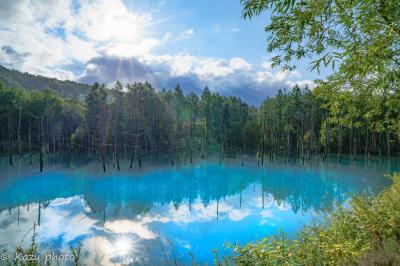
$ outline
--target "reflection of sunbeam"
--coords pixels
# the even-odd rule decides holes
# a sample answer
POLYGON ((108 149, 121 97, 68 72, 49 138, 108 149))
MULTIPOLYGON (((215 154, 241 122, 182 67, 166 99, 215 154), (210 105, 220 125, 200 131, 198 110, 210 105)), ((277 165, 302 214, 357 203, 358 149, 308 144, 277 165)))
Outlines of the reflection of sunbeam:
POLYGON ((129 255, 129 254, 133 252, 135 247, 132 239, 131 239, 126 236, 122 236, 117 238, 114 244, 114 251, 112 255, 114 258, 114 256, 119 257, 125 257, 129 255))
POLYGON ((125 265, 132 264, 135 260, 139 259, 136 257, 138 254, 138 246, 135 240, 130 237, 128 236, 130 235, 121 235, 116 238, 114 242, 112 242, 112 247, 110 257, 112 262, 122 263, 120 264, 125 265))
POLYGON ((111 236, 97 236, 90 238, 86 239, 83 244, 84 251, 86 255, 84 260, 87 262, 91 262, 86 265, 130 265, 135 262, 140 261, 143 257, 140 251, 143 248, 139 241, 133 235, 129 234, 115 234, 111 236))

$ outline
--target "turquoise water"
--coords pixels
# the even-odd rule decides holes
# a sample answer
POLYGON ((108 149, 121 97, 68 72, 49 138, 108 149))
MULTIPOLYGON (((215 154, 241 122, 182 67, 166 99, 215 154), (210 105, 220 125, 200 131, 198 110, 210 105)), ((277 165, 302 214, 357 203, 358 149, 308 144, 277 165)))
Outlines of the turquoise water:
POLYGON ((29 245, 33 224, 38 223, 38 241, 42 252, 56 251, 61 252, 68 251, 70 246, 83 245, 83 259, 88 265, 99 264, 149 265, 174 264, 175 259, 180 265, 191 262, 188 252, 192 252, 198 262, 212 264, 213 258, 213 249, 217 249, 221 255, 230 253, 222 245, 227 242, 244 244, 283 231, 291 238, 295 238, 302 226, 319 218, 338 203, 347 203, 350 196, 359 193, 376 194, 391 183, 383 174, 399 171, 399 160, 344 161, 340 164, 333 160, 328 163, 317 162, 305 165, 293 163, 269 163, 258 167, 256 163, 249 161, 243 167, 240 161, 228 160, 221 166, 212 160, 200 161, 192 165, 183 165, 173 167, 148 165, 142 169, 129 170, 129 162, 122 162, 120 172, 109 166, 108 172, 104 174, 100 165, 96 163, 66 166, 62 164, 48 165, 43 173, 39 173, 37 167, 24 166, 24 162, 8 168, 5 158, 0 164, 0 250, 6 248, 10 249, 19 244, 29 245))

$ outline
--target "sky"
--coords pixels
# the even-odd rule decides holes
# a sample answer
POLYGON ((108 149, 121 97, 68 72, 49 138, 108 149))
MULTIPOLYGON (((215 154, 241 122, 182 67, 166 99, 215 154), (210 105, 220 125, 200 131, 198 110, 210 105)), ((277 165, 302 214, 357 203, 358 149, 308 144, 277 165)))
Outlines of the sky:
POLYGON ((149 81, 157 89, 173 89, 178 83, 186 93, 191 92, 201 93, 205 86, 221 94, 237 96, 252 104, 259 105, 267 96, 273 96, 279 89, 288 90, 296 84, 313 86, 312 80, 327 77, 327 70, 319 74, 309 70, 309 61, 297 62, 297 70, 283 72, 278 68, 271 69, 272 54, 266 51, 266 34, 263 30, 269 21, 269 14, 265 13, 249 21, 241 18, 241 6, 239 0, 200 0, 194 1, 178 0, 0 0, 0 64, 24 72, 91 84, 97 81, 111 87, 117 79, 124 84, 130 82, 149 81))

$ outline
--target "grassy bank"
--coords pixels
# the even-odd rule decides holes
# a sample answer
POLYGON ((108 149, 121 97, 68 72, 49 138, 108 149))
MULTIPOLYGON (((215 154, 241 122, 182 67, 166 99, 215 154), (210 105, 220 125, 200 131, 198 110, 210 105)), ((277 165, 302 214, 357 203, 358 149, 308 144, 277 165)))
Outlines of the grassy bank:
POLYGON ((237 265, 400 265, 400 174, 392 176, 393 182, 392 186, 373 198, 359 197, 352 198, 350 208, 339 208, 333 212, 320 224, 305 227, 297 240, 289 240, 284 234, 266 238, 258 242, 249 244, 242 247, 233 245, 234 255, 224 262, 218 264, 227 264, 228 261, 237 265))

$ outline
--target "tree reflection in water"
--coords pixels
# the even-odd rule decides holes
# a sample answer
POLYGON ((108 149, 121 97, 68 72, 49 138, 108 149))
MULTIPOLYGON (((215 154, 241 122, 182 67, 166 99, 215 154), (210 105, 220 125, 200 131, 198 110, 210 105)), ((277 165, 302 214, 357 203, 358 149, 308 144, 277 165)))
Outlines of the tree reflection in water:
POLYGON ((398 170, 398 163, 388 165, 377 160, 369 163, 345 161, 339 165, 334 161, 325 164, 319 163, 305 166, 296 164, 267 164, 264 168, 251 164, 243 166, 234 161, 220 165, 211 161, 201 161, 194 165, 184 165, 177 167, 149 167, 143 170, 102 173, 94 170, 98 167, 92 163, 77 167, 65 168, 55 165, 45 173, 38 173, 31 169, 20 168, 18 172, 3 168, 0 183, 0 249, 29 241, 29 230, 33 223, 39 223, 39 243, 42 250, 68 250, 69 246, 81 242, 86 250, 84 260, 105 263, 139 264, 160 263, 166 259, 190 260, 189 251, 193 253, 199 262, 212 262, 212 248, 220 248, 225 241, 248 242, 277 232, 281 228, 294 238, 302 225, 323 214, 337 203, 345 203, 349 196, 360 192, 375 193, 391 183, 382 174, 389 166, 393 172, 398 170))

